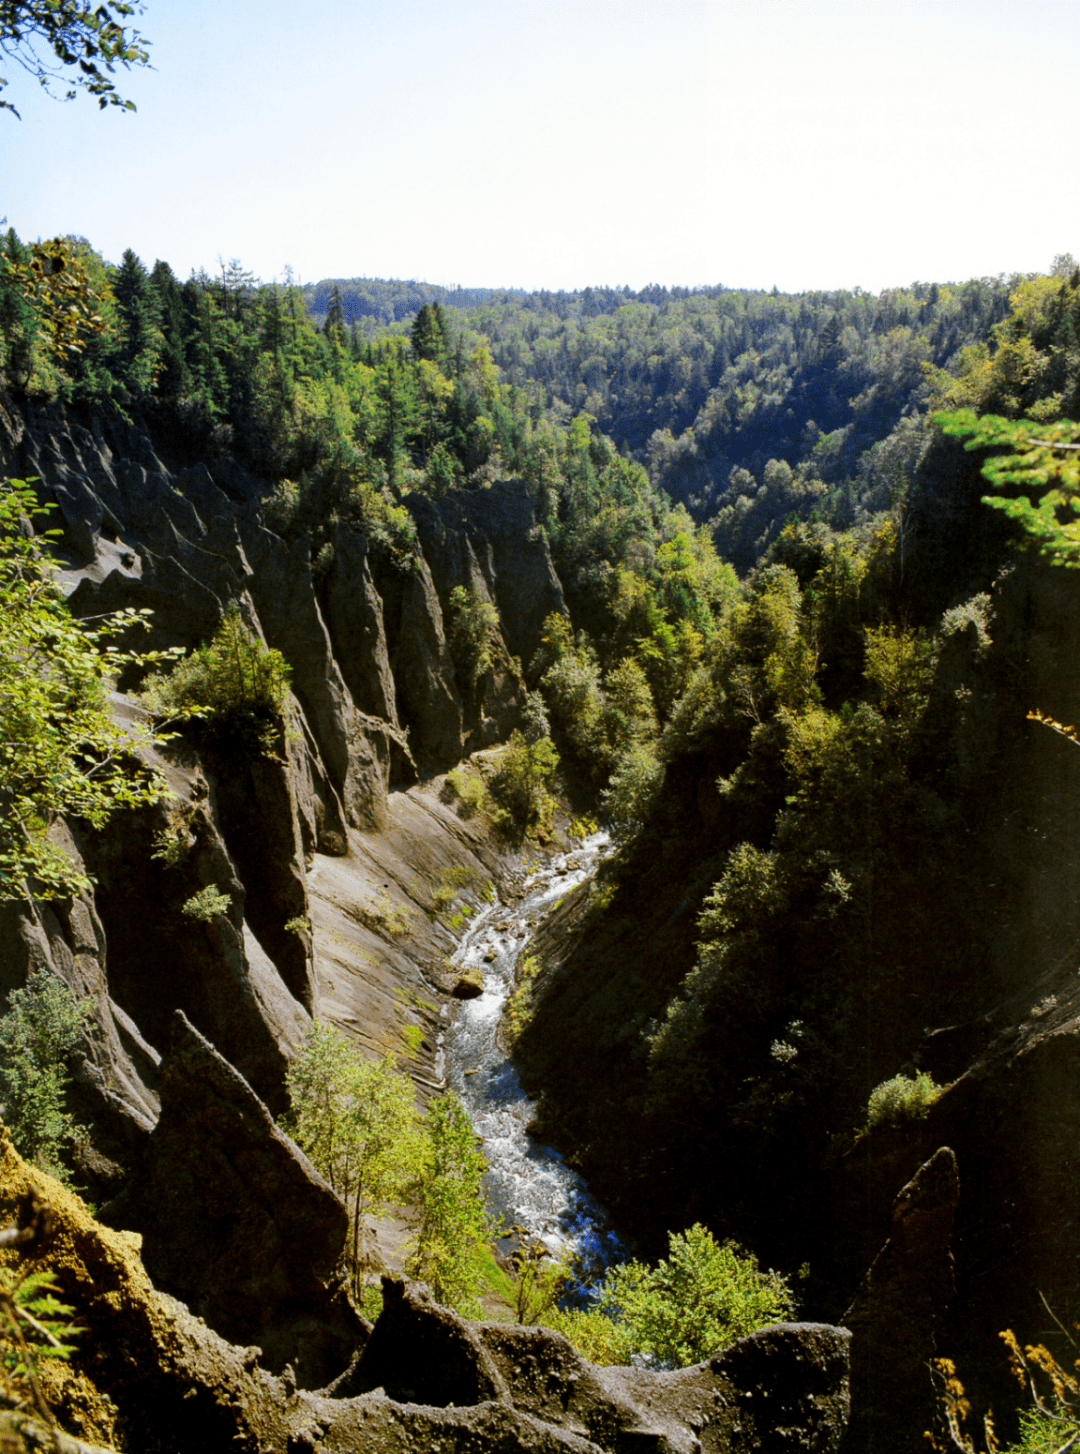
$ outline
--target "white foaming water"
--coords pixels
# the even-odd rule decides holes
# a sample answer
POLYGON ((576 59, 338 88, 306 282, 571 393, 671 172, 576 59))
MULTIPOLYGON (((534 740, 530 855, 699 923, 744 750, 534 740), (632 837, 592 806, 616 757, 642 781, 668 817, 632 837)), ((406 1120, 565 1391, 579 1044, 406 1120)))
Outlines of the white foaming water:
POLYGON ((570 1250, 578 1254, 589 1271, 598 1272, 624 1250, 579 1174, 568 1168, 554 1149, 540 1145, 527 1136, 526 1127, 535 1112, 496 1037, 505 1002, 512 988, 516 964, 543 912, 590 875, 610 842, 604 833, 586 838, 579 849, 554 859, 527 879, 523 899, 513 906, 493 905, 477 914, 452 957, 455 964, 482 968, 485 991, 476 999, 463 1003, 446 1035, 446 1076, 461 1098, 482 1141, 490 1168, 484 1183, 491 1210, 508 1225, 520 1224, 554 1251, 570 1250))

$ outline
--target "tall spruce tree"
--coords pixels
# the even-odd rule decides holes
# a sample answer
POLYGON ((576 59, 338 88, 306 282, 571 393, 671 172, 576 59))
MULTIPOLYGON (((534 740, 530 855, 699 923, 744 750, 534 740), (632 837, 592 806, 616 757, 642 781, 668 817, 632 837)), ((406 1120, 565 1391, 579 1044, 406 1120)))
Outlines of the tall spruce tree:
POLYGON ((159 324, 160 309, 159 294, 151 285, 146 269, 132 249, 126 249, 113 280, 113 290, 121 318, 121 328, 110 364, 113 373, 129 394, 136 396, 151 392, 164 341, 159 324))

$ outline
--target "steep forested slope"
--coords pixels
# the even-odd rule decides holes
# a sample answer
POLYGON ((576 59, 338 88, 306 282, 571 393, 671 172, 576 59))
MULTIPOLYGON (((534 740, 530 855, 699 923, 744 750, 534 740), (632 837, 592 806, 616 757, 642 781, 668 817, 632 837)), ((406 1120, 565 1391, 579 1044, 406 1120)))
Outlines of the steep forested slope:
MULTIPOLYGON (((1002 514, 986 509, 977 461, 931 432, 900 512, 846 534, 819 523, 788 523, 708 642, 702 663, 671 715, 659 749, 665 774, 640 831, 591 894, 566 907, 543 931, 546 972, 533 991, 535 1012, 516 1049, 531 1085, 545 1094, 546 1122, 644 1236, 703 1215, 791 1267, 809 1261, 811 1307, 838 1317, 869 1251, 885 1232, 889 1199, 936 1143, 956 1149, 961 1181, 955 1318, 944 1335, 990 1383, 998 1374, 995 1333, 1010 1320, 1037 1329, 1039 1288, 1055 1307, 1074 1307, 1079 1285, 1068 1230, 1080 1210, 1080 1185, 1064 1124, 1075 1116, 1077 898, 1075 747, 1026 718, 1033 707, 1068 724, 1078 716, 1076 573, 1040 563, 1002 514), (927 1114, 866 1127, 874 1088, 920 1071, 944 1089, 927 1114)), ((1043 428, 1076 408, 1080 273, 1021 283, 990 341, 962 352, 957 376, 931 376, 941 400, 1034 415, 1043 428)))

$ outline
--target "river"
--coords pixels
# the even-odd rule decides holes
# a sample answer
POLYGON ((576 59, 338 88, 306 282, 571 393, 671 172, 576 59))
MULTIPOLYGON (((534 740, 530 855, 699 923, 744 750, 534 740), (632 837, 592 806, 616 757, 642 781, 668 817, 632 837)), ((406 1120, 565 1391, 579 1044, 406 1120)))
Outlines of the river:
POLYGON ((536 1110, 521 1088, 518 1075, 498 1043, 497 1032, 518 961, 543 913, 591 874, 610 844, 607 835, 599 832, 585 839, 579 848, 551 860, 526 880, 522 899, 514 905, 492 904, 476 914, 452 956, 454 963, 482 968, 484 993, 458 1008, 443 1037, 444 1071, 448 1084, 459 1094, 483 1143, 489 1167, 484 1186, 493 1214, 507 1226, 520 1225, 555 1252, 576 1253, 586 1273, 594 1275, 627 1252, 580 1176, 564 1164, 557 1151, 534 1142, 525 1131, 536 1110))

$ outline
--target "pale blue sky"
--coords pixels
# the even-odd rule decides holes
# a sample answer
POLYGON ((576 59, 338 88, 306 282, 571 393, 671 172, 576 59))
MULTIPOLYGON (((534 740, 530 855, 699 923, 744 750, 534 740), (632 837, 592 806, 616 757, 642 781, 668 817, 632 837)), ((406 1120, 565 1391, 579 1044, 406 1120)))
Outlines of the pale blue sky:
POLYGON ((121 76, 138 114, 101 113, 88 100, 52 104, 9 63, 9 92, 24 120, 0 114, 0 211, 24 238, 78 232, 114 262, 129 245, 148 263, 164 257, 180 276, 234 256, 266 280, 290 264, 304 281, 363 274, 478 286, 562 287, 711 283, 784 289, 888 286, 1048 268, 1057 252, 1080 252, 1080 192, 1076 174, 1075 73, 1080 57, 1080 4, 1063 0, 621 0, 257 0, 150 0, 138 24, 152 43, 153 71, 121 76))

